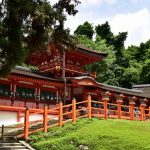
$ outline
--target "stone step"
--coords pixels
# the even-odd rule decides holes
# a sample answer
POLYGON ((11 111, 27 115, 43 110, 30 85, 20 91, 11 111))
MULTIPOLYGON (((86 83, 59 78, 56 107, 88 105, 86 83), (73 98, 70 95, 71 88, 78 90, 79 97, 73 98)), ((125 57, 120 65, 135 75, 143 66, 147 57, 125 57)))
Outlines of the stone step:
POLYGON ((26 149, 26 147, 24 146, 2 146, 1 145, 0 150, 19 150, 26 149))
POLYGON ((10 143, 11 142, 5 143, 7 142, 2 142, 4 143, 0 143, 0 147, 5 146, 22 146, 22 144, 20 143, 15 142, 17 143, 12 142, 10 143))

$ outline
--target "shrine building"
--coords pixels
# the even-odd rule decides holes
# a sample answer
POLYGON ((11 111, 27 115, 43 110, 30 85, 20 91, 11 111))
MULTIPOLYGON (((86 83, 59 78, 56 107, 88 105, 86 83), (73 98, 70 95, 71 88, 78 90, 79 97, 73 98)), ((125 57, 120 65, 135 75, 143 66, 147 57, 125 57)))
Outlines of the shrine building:
MULTIPOLYGON (((43 108, 45 104, 49 108, 53 108, 57 106, 59 101, 63 101, 63 103, 67 104, 71 103, 73 97, 76 97, 77 102, 82 101, 87 99, 88 94, 90 94, 92 99, 96 101, 101 101, 102 97, 105 92, 109 92, 110 103, 115 103, 118 97, 122 99, 124 105, 129 105, 130 101, 135 101, 135 105, 139 106, 141 102, 146 102, 146 107, 150 107, 150 96, 144 94, 143 90, 133 89, 128 89, 107 85, 96 81, 96 72, 89 72, 84 69, 85 66, 93 63, 101 61, 107 57, 107 54, 102 52, 92 50, 83 46, 79 44, 76 50, 69 50, 65 52, 65 54, 57 50, 54 46, 50 46, 50 51, 40 51, 32 53, 27 59, 26 63, 36 66, 36 69, 32 69, 27 67, 17 66, 11 72, 6 78, 0 78, 0 106, 11 106, 29 108, 43 108), (65 69, 65 81, 64 83, 63 72, 65 69), (65 99, 64 96, 64 90, 65 92, 65 99)), ((0 110, 0 122, 5 122, 8 116, 13 113, 4 110, 0 110)), ((16 117, 15 112, 12 116, 16 117)))

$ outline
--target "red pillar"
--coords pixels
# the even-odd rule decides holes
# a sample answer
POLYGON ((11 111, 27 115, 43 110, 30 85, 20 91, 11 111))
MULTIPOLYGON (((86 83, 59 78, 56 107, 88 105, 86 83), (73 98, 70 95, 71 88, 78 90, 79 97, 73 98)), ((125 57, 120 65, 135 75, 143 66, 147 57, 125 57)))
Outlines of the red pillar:
POLYGON ((62 127, 63 123, 63 105, 61 101, 59 103, 59 126, 62 127))
POLYGON ((25 119, 24 126, 25 124, 24 129, 24 135, 26 141, 28 139, 29 131, 29 111, 28 107, 25 111, 25 119))
POLYGON ((91 97, 92 96, 88 95, 88 116, 91 120, 91 97))
POLYGON ((36 108, 39 108, 40 94, 41 92, 40 85, 37 85, 35 91, 35 98, 36 104, 36 108))
POLYGON ((145 110, 147 99, 143 99, 141 100, 140 111, 140 115, 141 113, 140 117, 141 115, 141 121, 145 121, 145 110))
POLYGON ((21 113, 20 109, 17 113, 17 122, 20 122, 21 120, 20 115, 21 117, 21 113))
POLYGON ((108 91, 103 94, 104 99, 103 97, 104 105, 104 117, 107 121, 108 117, 108 111, 107 104, 109 100, 109 97, 111 93, 108 91))
POLYGON ((11 106, 14 106, 15 95, 16 91, 16 85, 15 81, 12 81, 10 89, 11 95, 11 106))
POLYGON ((72 100, 72 119, 74 125, 76 121, 76 99, 74 97, 72 100))
POLYGON ((109 101, 105 98, 103 98, 104 104, 104 118, 107 119, 108 119, 108 113, 107 110, 108 112, 107 107, 107 101, 109 101))
POLYGON ((47 132, 47 121, 48 123, 47 116, 47 106, 44 106, 43 121, 43 124, 44 132, 47 132))
POLYGON ((134 120, 134 107, 135 103, 133 102, 131 103, 130 101, 130 120, 134 120))
POLYGON ((118 112, 118 119, 121 119, 121 105, 123 101, 121 100, 117 100, 117 102, 118 106, 117 104, 118 112))
POLYGON ((118 100, 117 98, 117 102, 118 106, 117 105, 118 111, 118 119, 121 119, 121 105, 123 102, 124 95, 122 94, 120 94, 118 100))

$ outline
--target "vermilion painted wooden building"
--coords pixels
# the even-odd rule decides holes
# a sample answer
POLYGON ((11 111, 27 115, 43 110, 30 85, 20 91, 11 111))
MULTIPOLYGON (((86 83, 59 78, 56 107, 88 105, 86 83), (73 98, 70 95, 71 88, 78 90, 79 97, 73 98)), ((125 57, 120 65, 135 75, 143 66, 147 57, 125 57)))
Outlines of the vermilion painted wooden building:
MULTIPOLYGON (((86 48, 79 44, 77 50, 70 50, 65 52, 65 56, 57 50, 56 50, 54 46, 51 46, 49 52, 38 52, 32 53, 28 59, 27 58, 27 63, 37 66, 38 69, 34 70, 24 67, 18 66, 5 78, 0 78, 0 105, 9 106, 15 106, 33 108, 43 108, 46 104, 49 108, 56 107, 60 100, 64 101, 64 79, 62 78, 63 68, 65 66, 66 88, 66 94, 65 103, 71 103, 72 98, 75 97, 77 101, 81 101, 86 99, 88 94, 90 94, 93 100, 100 101, 102 100, 103 95, 106 91, 110 91, 108 95, 111 103, 116 103, 118 97, 122 99, 124 104, 129 105, 129 102, 134 100, 137 106, 142 102, 147 103, 147 107, 149 107, 149 101, 145 100, 145 98, 150 98, 150 97, 145 97, 143 92, 139 90, 127 89, 111 86, 99 83, 96 80, 96 73, 88 72, 84 70, 84 66, 96 62, 101 61, 108 55, 105 53, 99 52, 86 48), (63 60, 65 64, 64 66, 63 60)), ((1 119, 4 113, 0 112, 0 119, 1 119)))

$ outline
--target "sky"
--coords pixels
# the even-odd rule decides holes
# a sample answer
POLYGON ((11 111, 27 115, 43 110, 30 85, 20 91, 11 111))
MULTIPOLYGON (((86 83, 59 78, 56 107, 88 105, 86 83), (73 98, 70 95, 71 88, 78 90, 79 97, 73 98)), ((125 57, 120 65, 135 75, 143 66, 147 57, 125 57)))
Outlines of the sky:
MULTIPOLYGON (((93 24, 93 26, 100 24, 102 24, 108 21, 111 27, 112 32, 116 35, 120 32, 128 32, 128 36, 126 41, 125 43, 126 47, 132 45, 137 45, 137 46, 142 42, 146 42, 149 38, 150 40, 150 0, 79 0, 82 2, 81 3, 77 8, 79 12, 74 16, 68 16, 68 18, 65 24, 65 27, 67 27, 71 29, 71 33, 75 32, 74 31, 78 26, 78 25, 82 24, 86 21, 93 24)), ((57 1, 58 0, 51 0, 51 3, 53 3, 57 1)))

